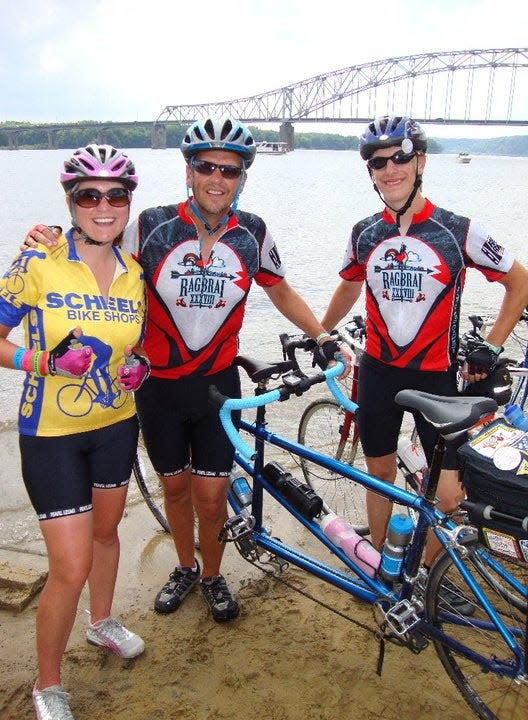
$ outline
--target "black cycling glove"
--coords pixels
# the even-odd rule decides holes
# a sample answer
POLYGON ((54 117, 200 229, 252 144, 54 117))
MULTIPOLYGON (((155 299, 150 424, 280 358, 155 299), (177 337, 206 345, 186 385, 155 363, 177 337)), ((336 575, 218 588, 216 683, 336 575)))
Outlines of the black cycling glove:
POLYGON ((317 364, 321 369, 325 370, 328 366, 328 362, 336 359, 336 355, 340 352, 340 348, 337 342, 333 340, 330 340, 315 348, 314 353, 313 365, 317 364))
POLYGON ((465 360, 467 364, 467 371, 470 375, 481 374, 488 374, 492 372, 497 364, 498 358, 503 349, 502 347, 497 348, 484 341, 476 341, 478 342, 468 343, 467 352, 465 360))

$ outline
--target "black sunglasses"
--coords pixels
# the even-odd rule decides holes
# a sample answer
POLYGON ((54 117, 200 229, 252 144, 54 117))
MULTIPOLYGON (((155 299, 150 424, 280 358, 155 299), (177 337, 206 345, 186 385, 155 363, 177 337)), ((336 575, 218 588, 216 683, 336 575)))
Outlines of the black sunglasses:
POLYGON ((193 159, 192 166, 198 173, 207 176, 211 176, 217 168, 220 172, 222 177, 228 179, 234 179, 239 178, 243 171, 242 167, 232 165, 218 164, 210 162, 205 160, 193 159))
POLYGON ((396 165, 408 164, 416 155, 416 151, 412 151, 409 153, 404 153, 401 149, 389 157, 378 156, 370 158, 367 162, 367 166, 371 169, 378 170, 385 168, 390 159, 396 165))
POLYGON ((94 188, 83 188, 72 193, 72 197, 75 204, 83 208, 93 208, 98 206, 104 197, 112 207, 124 207, 130 204, 131 200, 131 193, 124 188, 113 188, 104 193, 94 188))

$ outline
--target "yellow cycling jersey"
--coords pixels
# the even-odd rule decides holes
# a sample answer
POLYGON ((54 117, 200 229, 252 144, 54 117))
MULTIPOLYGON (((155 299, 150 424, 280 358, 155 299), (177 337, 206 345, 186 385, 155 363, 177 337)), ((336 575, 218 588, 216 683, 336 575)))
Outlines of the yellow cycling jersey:
POLYGON ((124 350, 127 345, 134 346, 141 340, 145 313, 145 300, 142 269, 131 257, 114 248, 116 267, 108 298, 102 295, 92 271, 77 254, 71 230, 60 238, 58 246, 50 249, 43 246, 25 251, 18 255, 0 282, 0 324, 13 328, 23 322, 26 348, 51 351, 73 328, 80 326, 82 330, 81 342, 92 347, 92 365, 84 378, 53 376, 37 377, 32 373, 26 373, 19 410, 19 432, 24 435, 57 436, 98 429, 133 416, 135 409, 132 394, 120 390, 117 381, 117 367, 124 363, 124 350))

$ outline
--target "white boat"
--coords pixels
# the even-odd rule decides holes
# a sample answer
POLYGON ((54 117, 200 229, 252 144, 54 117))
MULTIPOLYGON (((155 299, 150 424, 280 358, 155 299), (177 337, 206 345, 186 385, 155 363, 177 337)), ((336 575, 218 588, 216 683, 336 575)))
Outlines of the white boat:
POLYGON ((457 161, 460 163, 467 164, 471 162, 472 158, 472 156, 467 153, 462 152, 458 154, 457 161))
POLYGON ((280 155, 288 152, 287 142, 266 141, 256 142, 256 149, 257 153, 280 155))

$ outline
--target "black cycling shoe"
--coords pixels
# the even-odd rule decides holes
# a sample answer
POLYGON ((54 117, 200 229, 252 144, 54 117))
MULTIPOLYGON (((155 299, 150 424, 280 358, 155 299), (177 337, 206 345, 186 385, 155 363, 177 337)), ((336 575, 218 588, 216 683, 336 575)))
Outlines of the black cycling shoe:
POLYGON ((215 621, 220 622, 224 622, 235 618, 239 613, 239 606, 232 596, 222 575, 218 575, 206 580, 200 580, 200 586, 203 597, 207 603, 215 621))
POLYGON ((175 611, 193 588, 199 583, 200 575, 200 567, 198 561, 195 559, 196 569, 184 568, 177 566, 173 572, 169 575, 169 580, 163 587, 157 595, 154 604, 154 609, 159 613, 169 613, 175 611))
POLYGON ((470 601, 450 580, 444 579, 440 587, 439 592, 440 603, 443 608, 454 613, 458 613, 467 617, 471 617, 475 612, 475 604, 470 601))

